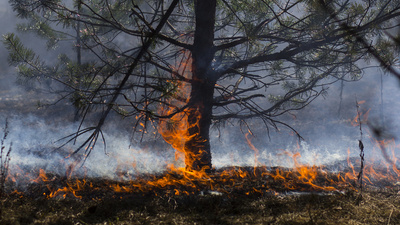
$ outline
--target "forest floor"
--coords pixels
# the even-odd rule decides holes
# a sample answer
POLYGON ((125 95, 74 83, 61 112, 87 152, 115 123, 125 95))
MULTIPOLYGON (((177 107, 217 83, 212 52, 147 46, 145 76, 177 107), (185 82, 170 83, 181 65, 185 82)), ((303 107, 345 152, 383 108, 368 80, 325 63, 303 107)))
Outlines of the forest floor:
POLYGON ((44 196, 23 196, 16 194, 5 196, 2 201, 2 207, 0 223, 4 225, 31 224, 55 224, 59 225, 66 224, 297 224, 400 224, 400 196, 397 190, 389 190, 368 190, 363 192, 361 201, 359 201, 360 193, 353 191, 325 193, 280 194, 276 195, 240 194, 215 194, 167 195, 145 194, 136 193, 132 194, 126 193, 122 195, 113 193, 109 193, 99 198, 94 197, 90 200, 87 196, 80 199, 72 197, 48 199, 44 196))
MULTIPOLYGON (((382 181, 374 185, 366 183, 374 180, 365 180, 362 190, 357 180, 343 182, 346 176, 344 172, 337 173, 320 170, 312 175, 312 181, 299 177, 299 170, 279 167, 272 168, 260 167, 228 167, 216 170, 211 174, 195 178, 190 174, 172 170, 158 174, 149 174, 124 181, 109 180, 104 178, 76 178, 41 172, 37 179, 26 182, 21 178, 22 187, 18 182, 7 181, 0 203, 0 224, 4 225, 33 224, 64 225, 71 224, 238 224, 379 224, 400 224, 400 188, 397 181, 386 182, 382 181)), ((303 171, 315 167, 303 167, 303 171)))

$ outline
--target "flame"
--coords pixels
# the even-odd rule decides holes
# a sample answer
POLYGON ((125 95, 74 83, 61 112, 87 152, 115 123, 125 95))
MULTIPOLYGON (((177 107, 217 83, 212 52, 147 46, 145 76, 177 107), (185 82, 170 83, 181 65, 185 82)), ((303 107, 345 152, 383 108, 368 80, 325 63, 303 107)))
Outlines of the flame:
MULTIPOLYGON (((254 167, 257 168, 255 167, 259 166, 258 155, 259 157, 259 151, 251 142, 249 135, 252 135, 251 131, 249 130, 248 134, 247 132, 245 136, 248 146, 254 151, 254 167)), ((255 169, 254 171, 256 171, 255 169)))
MULTIPOLYGON (((197 193, 208 190, 218 193, 223 193, 228 194, 237 192, 247 195, 254 194, 259 195, 277 193, 284 190, 309 191, 339 191, 345 189, 357 190, 358 161, 350 157, 351 152, 348 148, 347 163, 349 170, 335 173, 327 172, 324 166, 309 165, 300 163, 301 155, 295 148, 294 154, 286 150, 284 153, 288 160, 292 160, 294 168, 267 168, 266 166, 250 167, 233 167, 220 170, 212 174, 204 174, 198 171, 189 171, 182 167, 176 167, 172 163, 168 168, 168 172, 158 175, 146 175, 133 179, 128 182, 104 182, 103 186, 95 186, 85 178, 80 179, 71 177, 67 173, 64 179, 59 180, 59 176, 48 174, 42 168, 38 172, 38 176, 30 181, 33 183, 43 184, 44 188, 43 195, 47 198, 59 198, 73 197, 82 199, 85 192, 102 189, 111 191, 115 193, 145 193, 152 192, 157 195, 163 190, 163 194, 180 195, 188 195, 197 193)), ((363 175, 364 185, 377 185, 392 186, 400 181, 400 172, 394 165, 382 160, 380 164, 373 162, 366 164, 363 175)), ((394 157, 398 147, 393 140, 384 142, 386 146, 394 157)), ((21 191, 16 190, 13 192, 22 197, 21 191)), ((376 143, 375 149, 379 147, 379 143, 376 143)), ((25 174, 20 174, 20 176, 25 176, 25 174)), ((18 176, 13 178, 18 180, 18 176)))
MULTIPOLYGON (((183 77, 190 80, 192 76, 191 68, 192 60, 190 52, 183 50, 180 61, 174 70, 173 76, 175 79, 169 81, 171 88, 165 95, 166 100, 164 104, 160 104, 159 113, 162 117, 159 121, 158 126, 158 131, 166 142, 172 146, 176 150, 175 155, 175 160, 177 164, 181 164, 190 165, 202 155, 201 151, 196 154, 188 150, 185 145, 187 141, 195 138, 196 134, 190 135, 188 131, 197 126, 200 119, 200 115, 197 111, 185 108, 189 100, 189 96, 191 89, 190 83, 180 80, 179 77, 183 77), (189 125, 188 118, 189 114, 194 115, 195 121, 189 125)), ((168 173, 161 177, 155 177, 151 180, 141 179, 139 178, 134 181, 130 182, 129 186, 124 186, 117 184, 110 185, 110 188, 116 192, 130 192, 135 190, 143 191, 160 188, 174 187, 178 185, 194 188, 199 184, 209 186, 213 186, 213 181, 205 171, 208 168, 204 168, 200 171, 187 170, 185 166, 178 167, 174 164, 168 164, 168 173)), ((189 194, 189 192, 175 189, 174 194, 189 194)))
MULTIPOLYGON (((201 115, 197 110, 186 108, 189 101, 191 88, 190 83, 178 80, 170 81, 176 86, 174 91, 170 97, 166 100, 166 104, 161 104, 160 109, 160 115, 164 116, 165 118, 160 119, 159 124, 158 131, 166 142, 172 146, 176 151, 175 157, 176 161, 184 159, 184 165, 192 165, 204 154, 201 150, 196 153, 187 148, 186 143, 191 140, 197 138, 197 134, 189 134, 189 131, 196 127, 198 131, 201 115), (192 115, 195 119, 189 125, 188 115, 192 115)), ((174 70, 176 74, 187 79, 191 79, 192 75, 191 67, 192 63, 192 60, 190 52, 184 50, 178 67, 174 70)), ((180 173, 189 173, 189 174, 200 177, 207 176, 205 170, 211 168, 202 168, 202 171, 189 171, 179 168, 177 171, 174 166, 170 166, 170 170, 180 173)))
MULTIPOLYGON (((326 167, 306 164, 301 163, 300 142, 297 143, 297 148, 292 151, 282 150, 281 156, 294 164, 294 168, 284 168, 280 167, 272 168, 262 165, 258 159, 260 152, 252 142, 251 130, 245 136, 249 148, 254 151, 254 167, 233 167, 221 169, 211 174, 204 171, 192 171, 176 165, 180 163, 169 164, 165 173, 153 175, 145 175, 132 178, 127 182, 105 181, 103 186, 99 185, 96 186, 85 178, 74 178, 77 161, 67 164, 65 178, 61 179, 57 176, 40 169, 33 175, 16 166, 6 179, 14 184, 20 180, 29 180, 29 183, 40 184, 44 187, 43 196, 50 198, 60 197, 64 198, 71 196, 82 200, 85 191, 93 191, 101 188, 114 193, 144 193, 153 192, 156 196, 162 189, 166 194, 179 195, 188 195, 205 191, 205 190, 228 194, 239 192, 245 195, 256 194, 260 195, 272 193, 276 194, 282 190, 313 191, 333 191, 349 189, 357 191, 360 160, 351 158, 351 149, 347 148, 347 170, 338 172, 328 172, 326 167)), ((185 143, 195 135, 189 135, 188 130, 199 124, 195 122, 190 126, 188 122, 188 114, 195 115, 195 120, 199 121, 200 117, 197 112, 184 108, 188 102, 190 90, 189 83, 178 80, 169 81, 173 87, 170 91, 168 101, 160 106, 159 114, 165 116, 159 120, 158 131, 166 142, 170 144, 175 150, 175 161, 190 164, 198 157, 186 150, 185 143)), ((400 171, 397 167, 399 146, 394 139, 388 140, 376 140, 371 138, 373 155, 378 155, 382 149, 388 150, 391 161, 385 160, 379 161, 373 158, 366 162, 362 175, 364 180, 363 185, 392 186, 400 182, 400 171)), ((191 78, 191 55, 184 52, 178 67, 174 71, 187 79, 191 78)), ((359 113, 351 122, 352 126, 357 126, 361 123, 366 123, 369 115, 370 109, 363 113, 359 113)), ((118 162, 117 173, 122 181, 125 177, 122 171, 126 167, 136 169, 136 160, 130 164, 126 165, 122 162, 118 162)), ((23 196, 23 192, 15 189, 12 193, 23 196)), ((145 130, 145 123, 140 123, 143 133, 145 130)), ((365 100, 357 103, 364 104, 365 100)))
MULTIPOLYGON (((188 132, 187 113, 185 109, 177 113, 174 112, 183 106, 187 103, 189 98, 190 88, 189 84, 179 81, 169 81, 174 85, 176 90, 171 97, 167 99, 167 104, 161 105, 160 110, 160 114, 166 116, 175 113, 172 117, 168 118, 164 118, 160 119, 158 131, 162 136, 166 142, 170 144, 176 151, 183 153, 185 152, 184 145, 185 145, 185 141, 189 139, 188 132)), ((190 55, 184 54, 181 60, 180 68, 174 70, 179 74, 183 74, 184 77, 189 77, 191 72, 187 70, 188 65, 191 64, 191 59, 190 55)))
POLYGON ((48 188, 50 192, 51 193, 46 196, 48 198, 53 198, 57 196, 62 195, 63 198, 66 198, 67 195, 70 194, 77 198, 82 199, 82 196, 78 195, 78 192, 84 190, 84 188, 86 185, 86 181, 85 179, 79 180, 80 179, 75 179, 73 182, 69 181, 67 182, 67 186, 60 188, 56 190, 52 190, 52 189, 49 185, 48 188))
MULTIPOLYGON (((360 123, 364 124, 365 123, 368 121, 369 114, 371 109, 369 109, 364 113, 361 112, 357 114, 351 122, 351 125, 354 126, 359 126, 360 123)), ((360 102, 359 103, 360 105, 360 102)))

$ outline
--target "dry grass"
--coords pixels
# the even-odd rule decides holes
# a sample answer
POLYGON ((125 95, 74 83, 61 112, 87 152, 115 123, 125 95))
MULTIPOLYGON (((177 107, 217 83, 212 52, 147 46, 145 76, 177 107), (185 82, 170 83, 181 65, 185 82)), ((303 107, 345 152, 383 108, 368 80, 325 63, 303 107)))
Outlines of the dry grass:
POLYGON ((351 191, 344 193, 318 193, 275 195, 255 195, 235 194, 227 195, 197 194, 178 196, 164 194, 160 192, 143 194, 139 193, 129 194, 104 193, 102 197, 84 196, 81 200, 73 197, 48 199, 42 195, 21 196, 17 194, 10 194, 3 200, 4 208, 3 215, 0 224, 86 224, 336 224, 400 224, 400 195, 394 190, 368 190, 363 193, 363 200, 359 206, 355 204, 358 193, 351 191))

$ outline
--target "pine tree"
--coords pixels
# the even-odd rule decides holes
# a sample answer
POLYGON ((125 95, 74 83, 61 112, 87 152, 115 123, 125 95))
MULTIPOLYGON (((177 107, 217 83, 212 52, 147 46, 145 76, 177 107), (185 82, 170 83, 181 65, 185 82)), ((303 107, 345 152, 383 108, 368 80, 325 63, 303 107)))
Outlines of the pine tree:
POLYGON ((210 171, 212 166, 209 132, 211 124, 237 119, 242 125, 252 118, 260 120, 267 130, 283 125, 292 128, 277 118, 291 110, 300 110, 326 91, 328 85, 340 80, 360 80, 363 70, 358 62, 364 60, 377 59, 385 69, 394 72, 393 66, 396 62, 398 50, 394 40, 388 36, 400 15, 400 3, 396 1, 381 1, 305 0, 291 1, 249 0, 245 1, 213 0, 128 1, 124 0, 76 0, 72 6, 60 0, 10 0, 11 4, 19 16, 35 22, 35 31, 47 40, 51 48, 64 36, 73 36, 78 44, 76 62, 64 55, 60 55, 58 65, 48 66, 37 54, 25 47, 14 34, 7 34, 4 41, 10 53, 10 62, 18 66, 19 76, 25 79, 49 79, 59 82, 68 89, 67 93, 83 113, 82 120, 93 106, 100 105, 103 112, 96 126, 78 130, 78 134, 91 132, 91 136, 77 151, 88 145, 86 156, 90 153, 110 112, 114 111, 126 117, 133 117, 144 126, 155 125, 166 141, 185 154, 186 169, 210 171), (80 60, 81 51, 92 56, 86 61, 80 60), (67 30, 78 30, 74 36, 67 30), (60 32, 60 27, 68 32, 60 32))

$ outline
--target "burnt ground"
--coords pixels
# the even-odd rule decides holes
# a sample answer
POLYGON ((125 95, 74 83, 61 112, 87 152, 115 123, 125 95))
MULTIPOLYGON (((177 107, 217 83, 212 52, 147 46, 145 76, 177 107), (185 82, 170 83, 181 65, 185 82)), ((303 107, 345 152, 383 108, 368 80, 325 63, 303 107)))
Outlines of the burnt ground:
POLYGON ((131 194, 117 195, 110 193, 100 198, 86 199, 68 198, 64 199, 60 198, 48 199, 42 196, 31 197, 21 196, 16 194, 7 196, 2 200, 3 207, 0 223, 13 225, 21 224, 152 224, 298 224, 400 224, 400 196, 397 190, 376 190, 364 192, 362 201, 357 205, 359 193, 351 191, 344 193, 316 193, 276 195, 245 195, 241 194, 227 195, 200 194, 194 195, 173 196, 148 194, 131 194))
POLYGON ((100 224, 293 224, 400 224, 400 187, 395 182, 381 183, 380 187, 365 184, 361 191, 357 182, 337 183, 335 191, 323 191, 314 185, 331 185, 328 181, 338 177, 338 173, 318 173, 312 186, 295 177, 296 171, 290 169, 278 168, 280 172, 264 175, 269 169, 262 167, 256 169, 240 167, 217 170, 208 178, 187 178, 178 173, 168 172, 156 175, 148 174, 130 181, 116 181, 99 178, 78 179, 47 173, 22 188, 16 183, 7 183, 6 193, 1 200, 1 213, 0 224, 100 224), (168 184, 155 184, 166 178, 172 182, 168 184), (276 178, 275 174, 281 174, 281 178, 276 178))

